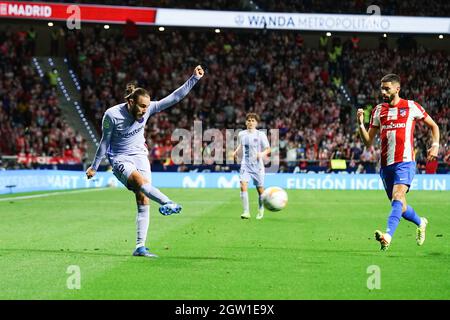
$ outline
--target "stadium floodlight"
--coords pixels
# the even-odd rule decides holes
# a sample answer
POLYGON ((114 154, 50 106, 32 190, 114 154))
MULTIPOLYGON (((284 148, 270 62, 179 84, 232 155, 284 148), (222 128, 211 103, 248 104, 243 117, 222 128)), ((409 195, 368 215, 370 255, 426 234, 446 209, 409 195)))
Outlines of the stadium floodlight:
POLYGON ((110 26, 106 24, 105 26, 104 24, 104 29, 108 30, 110 27, 110 26))
POLYGON ((158 28, 158 30, 162 32, 163 30, 164 32, 165 28, 161 26, 161 27, 158 28))
POLYGON ((442 39, 445 37, 442 35, 443 34, 439 35, 439 37, 437 38, 442 39))
POLYGON ((219 33, 222 31, 220 29, 216 28, 215 31, 215 33, 219 33))
POLYGON ((330 37, 332 35, 331 32, 327 32, 326 35, 326 36, 330 37))
POLYGON ((53 22, 48 22, 48 26, 51 27, 55 26, 54 25, 53 22))
POLYGON ((383 37, 386 38, 387 36, 386 32, 385 34, 384 32, 383 37))

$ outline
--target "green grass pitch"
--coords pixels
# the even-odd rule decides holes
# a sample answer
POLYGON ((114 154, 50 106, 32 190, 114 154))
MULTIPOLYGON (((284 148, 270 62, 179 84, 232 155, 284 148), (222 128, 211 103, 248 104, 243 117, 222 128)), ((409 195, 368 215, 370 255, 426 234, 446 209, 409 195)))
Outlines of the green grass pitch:
POLYGON ((182 214, 165 217, 159 214, 156 205, 152 204, 148 246, 161 258, 153 259, 131 256, 135 242, 135 206, 133 194, 123 189, 104 189, 73 192, 21 200, 6 200, 10 195, 0 195, 0 299, 124 299, 193 300, 212 299, 216 300, 239 299, 251 300, 280 299, 286 300, 309 299, 450 299, 450 198, 448 192, 411 192, 407 198, 419 214, 427 217, 430 221, 424 246, 418 247, 415 242, 415 226, 402 219, 388 252, 379 252, 379 245, 373 238, 374 229, 384 230, 390 207, 383 191, 320 191, 288 190, 289 204, 285 210, 275 213, 266 211, 264 220, 256 221, 256 191, 250 190, 252 220, 240 220, 241 204, 238 190, 194 189, 164 189, 166 193, 184 206, 182 214), (72 275, 68 266, 79 266, 81 289, 68 289, 67 282, 72 275), (370 286, 379 275, 379 288, 370 286))

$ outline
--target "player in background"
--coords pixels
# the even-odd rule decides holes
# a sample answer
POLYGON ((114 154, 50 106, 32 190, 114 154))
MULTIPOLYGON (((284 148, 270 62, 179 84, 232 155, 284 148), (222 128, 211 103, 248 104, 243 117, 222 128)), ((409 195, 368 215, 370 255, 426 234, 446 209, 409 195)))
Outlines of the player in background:
POLYGON ((364 109, 357 109, 357 122, 359 126, 359 133, 367 148, 371 145, 377 133, 380 132, 381 146, 381 164, 380 175, 388 197, 391 202, 391 211, 387 223, 387 228, 385 233, 375 230, 375 239, 381 243, 381 250, 387 250, 390 244, 395 231, 400 221, 401 217, 417 225, 416 241, 419 246, 425 242, 425 233, 428 221, 425 217, 420 217, 406 201, 406 196, 414 177, 416 167, 413 143, 414 139, 414 128, 416 120, 422 120, 431 129, 432 143, 428 150, 427 161, 436 160, 439 149, 439 129, 437 125, 419 104, 411 100, 406 100, 399 97, 400 85, 400 76, 393 74, 387 74, 381 80, 381 93, 384 102, 376 106, 372 112, 369 130, 367 131, 364 125, 364 109))
POLYGON ((242 149, 242 158, 240 172, 240 180, 241 192, 240 194, 244 210, 241 216, 242 219, 250 219, 248 191, 248 183, 251 177, 252 178, 257 190, 259 197, 259 210, 256 219, 262 219, 264 215, 264 208, 261 196, 264 191, 264 179, 265 171, 263 159, 270 153, 270 146, 266 134, 256 129, 259 119, 258 115, 254 113, 248 113, 246 116, 246 130, 239 132, 238 137, 238 146, 233 155, 234 158, 242 149))
POLYGON ((102 123, 102 137, 93 162, 86 172, 88 180, 94 176, 103 158, 107 155, 115 176, 131 191, 135 193, 137 208, 137 217, 136 221, 137 233, 136 249, 132 255, 136 256, 157 257, 145 246, 149 222, 149 198, 161 204, 159 210, 161 214, 168 215, 181 212, 182 207, 171 200, 159 190, 152 186, 150 164, 144 135, 146 122, 151 115, 169 108, 184 98, 204 74, 202 67, 197 65, 192 76, 180 87, 168 96, 158 101, 151 101, 149 93, 144 88, 137 88, 132 84, 127 85, 125 98, 126 102, 112 107, 105 111, 102 123))

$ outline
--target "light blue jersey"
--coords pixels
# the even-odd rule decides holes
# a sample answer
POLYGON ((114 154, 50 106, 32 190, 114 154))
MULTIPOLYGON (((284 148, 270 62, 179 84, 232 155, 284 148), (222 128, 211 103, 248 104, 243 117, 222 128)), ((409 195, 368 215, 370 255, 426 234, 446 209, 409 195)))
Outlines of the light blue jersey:
POLYGON ((251 131, 247 130, 241 131, 238 135, 238 142, 241 146, 242 150, 242 158, 240 171, 239 175, 242 182, 248 182, 252 179, 256 187, 264 187, 264 178, 265 172, 264 163, 262 158, 258 159, 257 154, 263 151, 270 146, 266 134, 256 129, 251 131))
POLYGON ((145 125, 150 116, 156 113, 164 110, 175 104, 185 97, 197 82, 200 79, 193 75, 179 88, 168 96, 158 101, 152 101, 149 106, 146 113, 140 121, 136 121, 132 114, 128 113, 127 103, 122 103, 109 108, 104 115, 102 125, 102 137, 93 162, 92 169, 97 170, 102 160, 107 154, 110 159, 119 156, 134 156, 139 155, 148 156, 148 150, 145 143, 145 125))
POLYGON ((239 132, 238 137, 238 142, 242 148, 242 156, 241 167, 245 167, 251 170, 256 171, 264 167, 263 159, 257 159, 257 154, 263 151, 270 146, 266 134, 263 132, 255 129, 251 131, 246 130, 239 132))

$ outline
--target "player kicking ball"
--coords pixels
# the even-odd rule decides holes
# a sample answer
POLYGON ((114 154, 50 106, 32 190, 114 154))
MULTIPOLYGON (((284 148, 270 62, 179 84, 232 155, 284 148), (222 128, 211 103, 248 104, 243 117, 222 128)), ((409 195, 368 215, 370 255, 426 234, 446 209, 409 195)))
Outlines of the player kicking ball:
POLYGON ((158 257, 145 246, 149 224, 149 199, 156 201, 160 204, 159 212, 164 215, 170 215, 181 211, 182 207, 171 200, 158 189, 152 186, 150 164, 148 157, 148 151, 144 135, 146 123, 150 116, 171 107, 185 97, 204 74, 202 67, 197 65, 193 74, 183 85, 168 96, 158 101, 151 101, 149 92, 142 88, 137 88, 131 84, 127 85, 125 97, 126 102, 112 107, 105 111, 102 123, 102 137, 92 165, 87 169, 86 173, 88 180, 94 176, 103 158, 107 155, 109 161, 118 180, 135 194, 137 206, 137 217, 136 222, 137 234, 136 247, 133 256, 158 257))
POLYGON ((391 211, 387 223, 386 233, 376 230, 375 235, 376 240, 380 242, 381 250, 388 250, 395 231, 402 217, 416 225, 416 241, 419 246, 423 245, 428 220, 418 215, 411 206, 407 205, 406 196, 414 177, 416 169, 413 141, 414 125, 417 120, 422 120, 431 129, 432 139, 431 147, 428 151, 427 161, 436 160, 439 149, 439 129, 437 125, 419 104, 411 100, 407 100, 399 98, 400 84, 400 76, 393 74, 388 74, 381 79, 381 92, 384 103, 379 104, 373 109, 368 132, 364 125, 364 109, 357 109, 357 121, 359 125, 359 133, 367 148, 371 145, 377 133, 380 132, 381 148, 381 166, 380 175, 388 197, 391 202, 391 211))
POLYGON ((240 184, 241 190, 240 195, 243 206, 243 212, 240 217, 243 219, 248 219, 251 217, 249 209, 248 187, 248 183, 251 177, 252 178, 257 190, 259 197, 259 207, 256 219, 261 220, 264 215, 264 208, 261 195, 264 191, 264 181, 265 171, 263 159, 270 153, 270 146, 266 134, 256 129, 259 119, 258 115, 254 113, 248 113, 246 116, 246 130, 239 132, 238 137, 238 146, 233 155, 234 159, 241 150, 242 152, 242 158, 240 170, 240 184))

